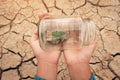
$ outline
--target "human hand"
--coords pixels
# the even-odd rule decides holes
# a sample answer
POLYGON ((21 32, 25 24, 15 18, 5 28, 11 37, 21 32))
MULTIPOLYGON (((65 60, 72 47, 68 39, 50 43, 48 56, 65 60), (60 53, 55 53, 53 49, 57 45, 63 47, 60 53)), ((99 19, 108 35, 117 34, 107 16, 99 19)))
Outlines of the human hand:
MULTIPOLYGON (((38 34, 37 30, 35 31, 34 32, 32 36, 30 44, 33 50, 33 52, 36 57, 38 62, 44 62, 57 65, 60 55, 60 51, 56 51, 50 50, 52 51, 48 50, 50 51, 45 51, 42 49, 41 48, 39 44, 38 34)), ((45 13, 38 16, 41 18, 48 16, 51 16, 49 15, 51 14, 45 13)))
POLYGON ((96 45, 95 41, 94 43, 92 43, 87 46, 82 47, 80 50, 65 50, 64 53, 65 59, 67 63, 69 72, 71 76, 72 80, 89 80, 91 75, 91 70, 90 69, 89 62, 91 58, 92 54, 95 49, 96 45))
POLYGON ((84 46, 80 49, 79 50, 75 50, 75 48, 71 50, 65 50, 64 52, 64 56, 66 60, 68 65, 79 63, 79 64, 82 63, 89 63, 89 62, 91 58, 92 54, 94 51, 96 47, 96 43, 94 42, 88 45, 89 46, 84 46))

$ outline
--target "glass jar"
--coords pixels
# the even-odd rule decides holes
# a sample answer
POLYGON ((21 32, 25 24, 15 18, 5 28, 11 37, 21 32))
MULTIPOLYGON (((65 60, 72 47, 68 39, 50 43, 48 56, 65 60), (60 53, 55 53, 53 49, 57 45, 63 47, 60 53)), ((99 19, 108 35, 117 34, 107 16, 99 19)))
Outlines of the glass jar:
POLYGON ((38 30, 39 32, 39 39, 41 48, 45 50, 58 50, 75 49, 79 49, 83 46, 91 44, 89 43, 93 41, 94 41, 95 37, 95 26, 94 22, 89 19, 85 19, 83 20, 79 17, 77 18, 48 18, 50 19, 45 18, 41 20, 38 30))

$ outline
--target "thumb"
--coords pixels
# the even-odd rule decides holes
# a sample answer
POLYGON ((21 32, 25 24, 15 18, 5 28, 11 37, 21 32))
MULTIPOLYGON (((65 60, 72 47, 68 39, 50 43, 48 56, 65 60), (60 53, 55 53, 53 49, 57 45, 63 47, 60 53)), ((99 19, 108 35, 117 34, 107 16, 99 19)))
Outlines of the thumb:
POLYGON ((37 34, 37 28, 33 33, 31 38, 31 42, 34 41, 38 40, 38 34, 37 36, 38 32, 37 34))

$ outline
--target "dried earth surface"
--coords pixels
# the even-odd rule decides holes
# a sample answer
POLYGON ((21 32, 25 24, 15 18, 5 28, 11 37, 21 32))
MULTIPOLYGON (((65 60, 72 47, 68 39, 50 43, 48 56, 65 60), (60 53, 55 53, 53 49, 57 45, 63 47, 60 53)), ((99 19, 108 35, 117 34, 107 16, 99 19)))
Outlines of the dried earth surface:
MULTIPOLYGON (((39 13, 48 12, 53 14, 56 16, 81 16, 84 18, 91 18, 96 24, 97 28, 97 34, 96 39, 97 43, 97 47, 94 53, 90 62, 91 68, 95 74, 96 80, 120 80, 120 0, 0 0, 0 80, 33 80, 36 71, 36 67, 37 63, 29 44, 29 43, 33 30, 37 28, 37 24, 39 20, 38 15, 39 13)), ((58 80, 70 80, 70 77, 63 56, 61 56, 61 58, 59 62, 57 77, 58 80)))

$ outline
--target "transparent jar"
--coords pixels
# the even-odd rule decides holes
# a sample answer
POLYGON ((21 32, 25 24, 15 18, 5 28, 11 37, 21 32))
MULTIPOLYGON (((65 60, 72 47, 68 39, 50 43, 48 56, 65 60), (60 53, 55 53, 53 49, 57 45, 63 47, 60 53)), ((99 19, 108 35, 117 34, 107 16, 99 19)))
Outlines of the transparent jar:
POLYGON ((38 30, 39 32, 39 39, 41 48, 45 50, 58 50, 75 49, 79 49, 83 46, 90 44, 90 42, 94 41, 95 37, 95 26, 94 22, 89 19, 85 19, 83 20, 79 17, 77 18, 48 18, 50 19, 45 18, 41 20, 38 30))

